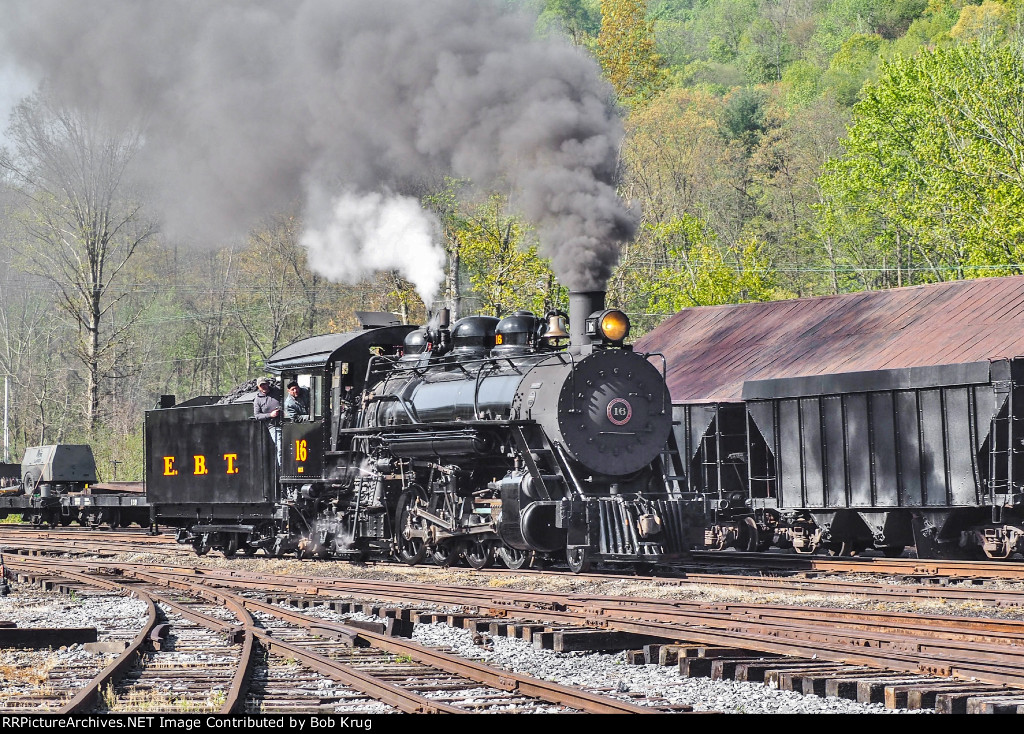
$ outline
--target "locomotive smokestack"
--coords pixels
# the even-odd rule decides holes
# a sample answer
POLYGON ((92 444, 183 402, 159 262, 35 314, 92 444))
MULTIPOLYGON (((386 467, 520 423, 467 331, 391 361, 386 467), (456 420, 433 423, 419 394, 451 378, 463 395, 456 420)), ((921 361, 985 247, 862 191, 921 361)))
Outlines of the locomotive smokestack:
POLYGON ((576 353, 589 350, 592 340, 586 333, 586 320, 591 314, 604 308, 606 291, 601 290, 593 291, 574 291, 569 293, 569 327, 570 338, 569 351, 576 353))

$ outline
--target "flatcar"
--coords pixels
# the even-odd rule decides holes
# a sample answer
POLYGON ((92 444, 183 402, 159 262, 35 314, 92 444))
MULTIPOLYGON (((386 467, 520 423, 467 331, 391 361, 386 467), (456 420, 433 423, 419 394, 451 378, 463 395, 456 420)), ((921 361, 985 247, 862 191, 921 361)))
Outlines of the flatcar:
POLYGON ((24 521, 37 526, 66 526, 75 522, 92 527, 124 527, 134 523, 144 527, 150 525, 150 512, 140 483, 128 482, 98 483, 96 467, 91 447, 87 445, 60 444, 30 447, 26 450, 21 464, 4 464, 0 470, 0 520, 12 514, 21 515, 24 521))
POLYGON ((210 550, 355 559, 396 557, 411 565, 428 559, 442 565, 462 560, 479 569, 498 559, 513 569, 531 561, 560 560, 579 573, 595 562, 649 566, 679 562, 703 532, 699 505, 672 477, 665 452, 673 418, 661 358, 636 352, 626 343, 630 323, 622 311, 604 308, 604 292, 571 293, 568 332, 564 327, 566 314, 552 312, 544 318, 522 311, 502 319, 474 315, 451 323, 443 309, 424 328, 385 322, 351 333, 316 336, 287 346, 267 359, 266 369, 285 384, 295 381, 309 394, 309 419, 269 424, 252 418, 251 394, 231 402, 200 400, 148 411, 145 418, 146 491, 154 521, 179 527, 179 540, 202 554, 210 550))

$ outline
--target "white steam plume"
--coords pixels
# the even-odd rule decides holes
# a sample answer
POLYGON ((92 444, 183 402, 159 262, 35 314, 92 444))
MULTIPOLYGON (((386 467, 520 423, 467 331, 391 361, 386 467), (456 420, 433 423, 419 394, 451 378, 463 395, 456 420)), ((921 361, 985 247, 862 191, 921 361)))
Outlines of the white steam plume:
POLYGON ((430 303, 442 280, 445 258, 444 251, 440 244, 440 224, 433 215, 423 210, 415 198, 371 192, 366 194, 348 193, 335 197, 329 207, 314 207, 319 212, 329 212, 330 218, 323 223, 309 222, 299 241, 308 250, 308 262, 313 269, 334 281, 355 282, 380 270, 397 270, 412 283, 425 303, 430 303))

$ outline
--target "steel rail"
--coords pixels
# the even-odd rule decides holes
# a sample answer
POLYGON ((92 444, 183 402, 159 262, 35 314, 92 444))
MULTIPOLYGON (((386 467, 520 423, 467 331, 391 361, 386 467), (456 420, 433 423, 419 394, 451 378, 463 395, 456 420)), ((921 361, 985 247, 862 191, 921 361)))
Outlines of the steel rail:
MULTIPOLYGON (((515 692, 553 702, 589 713, 609 714, 614 713, 658 713, 658 708, 642 706, 601 696, 558 684, 460 659, 415 643, 390 637, 347 625, 327 622, 265 602, 246 598, 223 590, 202 589, 222 602, 232 601, 249 609, 258 611, 302 627, 323 636, 334 636, 341 639, 361 638, 374 647, 396 655, 406 655, 417 662, 443 670, 507 692, 515 692)), ((164 577, 163 582, 171 584, 181 584, 176 579, 164 577)), ((154 579, 164 574, 153 574, 154 579)))
MULTIPOLYGON (((127 592, 145 601, 148 609, 147 623, 126 650, 84 689, 61 709, 60 713, 80 713, 94 706, 104 687, 122 677, 135 664, 158 621, 155 599, 174 610, 182 616, 213 631, 226 632, 224 621, 197 612, 161 594, 155 594, 124 584, 97 578, 65 568, 54 568, 49 565, 35 564, 19 560, 14 564, 24 572, 31 573, 34 564, 37 573, 54 574, 61 578, 70 579, 85 585, 120 592, 127 592)), ((237 713, 243 707, 254 665, 255 649, 252 627, 254 623, 248 610, 230 601, 227 605, 235 615, 244 621, 241 658, 219 714, 237 713)))
MULTIPOLYGON (((684 601, 590 596, 459 587, 439 589, 413 584, 336 580, 322 583, 330 592, 406 602, 470 605, 502 617, 519 616, 547 622, 634 632, 693 643, 743 647, 767 653, 792 655, 911 672, 944 675, 1024 688, 1024 641, 1014 638, 1014 622, 993 624, 994 629, 1001 625, 1010 633, 997 643, 964 642, 973 638, 955 629, 960 619, 914 615, 879 615, 858 626, 850 621, 858 614, 849 610, 808 610, 804 607, 772 606, 710 605, 684 601), (801 614, 819 615, 816 619, 804 621, 797 618, 801 614), (926 633, 913 631, 932 626, 926 633)), ((191 576, 209 584, 253 587, 237 574, 233 576, 192 568, 191 576)), ((322 593, 323 587, 303 585, 311 580, 292 577, 277 579, 269 586, 289 588, 292 593, 322 593)))
MULTIPOLYGON (((419 584, 330 582, 331 591, 344 590, 392 600, 414 599, 436 603, 454 603, 453 594, 461 604, 475 605, 505 617, 520 615, 550 622, 605 628, 715 645, 740 646, 768 653, 794 655, 905 671, 972 679, 1024 688, 1024 650, 1013 652, 1024 644, 1024 637, 1016 638, 1017 622, 991 620, 991 626, 1008 630, 998 642, 984 643, 982 635, 969 635, 959 630, 958 625, 978 626, 979 622, 973 618, 925 617, 918 615, 891 615, 891 621, 883 625, 884 615, 876 615, 867 628, 844 630, 840 621, 857 616, 856 610, 817 610, 805 607, 765 605, 753 607, 702 604, 682 601, 560 595, 550 592, 498 591, 473 587, 453 587, 439 591, 419 584), (794 618, 802 614, 819 615, 821 619, 802 622, 794 618), (913 629, 926 630, 912 635, 913 629)), ((215 583, 226 584, 231 580, 220 577, 215 583)))
POLYGON ((154 593, 153 596, 180 615, 215 632, 223 632, 232 640, 242 635, 242 648, 239 660, 224 702, 219 711, 220 714, 238 713, 242 710, 255 664, 256 650, 254 631, 255 622, 249 612, 239 605, 228 602, 226 606, 242 621, 242 627, 226 627, 224 621, 195 611, 161 593, 154 593))
POLYGON ((729 564, 752 568, 821 573, 859 573, 888 574, 902 576, 1000 579, 1005 580, 1024 580, 1024 563, 1017 561, 1002 561, 951 559, 863 557, 834 557, 781 553, 764 553, 705 551, 692 551, 692 560, 714 566, 729 564))
MULTIPOLYGON (((862 557, 835 557, 786 553, 753 553, 737 551, 713 551, 695 550, 691 552, 692 562, 676 570, 686 574, 685 578, 709 576, 714 579, 714 574, 702 574, 700 567, 741 566, 748 570, 753 568, 791 573, 839 574, 864 573, 942 579, 1024 580, 1024 562, 950 559, 862 557)), ((97 530, 83 527, 43 529, 26 525, 2 525, 0 529, 0 546, 9 536, 20 537, 17 542, 30 541, 33 537, 42 540, 67 540, 77 542, 76 536, 96 536, 96 543, 112 543, 114 550, 124 550, 123 544, 127 541, 149 545, 160 545, 189 555, 193 552, 190 546, 182 546, 176 543, 172 534, 151 535, 146 529, 97 530)), ((606 579, 616 574, 578 574, 576 578, 606 579)), ((501 569, 483 570, 479 573, 503 574, 508 572, 501 569)), ((542 573, 535 569, 518 569, 517 574, 542 573)), ((669 575, 653 577, 665 582, 679 576, 669 575)))
POLYGON ((434 701, 418 694, 390 683, 314 652, 302 646, 276 639, 266 631, 256 629, 255 634, 263 645, 272 652, 279 655, 293 657, 311 668, 379 701, 386 703, 405 713, 435 713, 464 714, 469 712, 454 706, 434 701))
MULTIPOLYGON (((266 648, 276 654, 293 657, 305 663, 310 667, 369 696, 409 713, 466 713, 461 709, 431 700, 375 678, 294 644, 274 639, 270 634, 257 628, 251 613, 235 600, 222 595, 213 595, 215 602, 228 605, 244 620, 246 639, 242 660, 233 679, 231 690, 219 713, 233 713, 243 706, 254 655, 254 640, 258 639, 266 648)), ((155 599, 173 609, 184 617, 217 632, 230 632, 223 621, 195 611, 161 593, 139 592, 147 597, 155 615, 155 599)), ((61 713, 73 713, 85 710, 94 703, 100 689, 112 679, 113 675, 102 675, 89 690, 80 693, 73 705, 69 704, 61 713)), ((203 598, 211 596, 209 590, 187 583, 167 584, 165 579, 140 573, 132 574, 133 578, 167 588, 172 588, 203 598)), ((82 575, 46 567, 45 573, 78 577, 82 575)), ((125 588, 121 585, 106 581, 99 581, 104 586, 110 588, 125 588)), ((30 563, 16 562, 16 566, 24 571, 31 567, 30 563)), ((148 634, 146 629, 139 637, 143 643, 148 634)), ((128 663, 135 663, 133 655, 128 663)), ((87 581, 96 581, 85 576, 87 581)))
POLYGON ((15 564, 7 563, 27 574, 40 573, 72 580, 84 585, 121 593, 127 591, 144 602, 147 607, 146 619, 141 629, 124 651, 95 676, 73 697, 57 710, 59 714, 83 713, 93 707, 100 698, 103 689, 122 677, 135 665, 137 660, 144 652, 144 647, 152 631, 158 623, 158 614, 154 599, 143 591, 128 589, 117 583, 93 577, 67 569, 55 569, 48 565, 35 569, 30 563, 19 560, 15 564))
POLYGON ((436 702, 386 682, 292 643, 276 639, 267 631, 258 629, 244 598, 237 595, 211 590, 193 582, 185 581, 159 573, 128 571, 133 577, 154 584, 187 592, 209 600, 243 609, 248 619, 247 626, 249 633, 259 640, 262 645, 275 654, 294 657, 320 673, 351 687, 359 692, 381 701, 407 713, 466 713, 461 709, 436 702))

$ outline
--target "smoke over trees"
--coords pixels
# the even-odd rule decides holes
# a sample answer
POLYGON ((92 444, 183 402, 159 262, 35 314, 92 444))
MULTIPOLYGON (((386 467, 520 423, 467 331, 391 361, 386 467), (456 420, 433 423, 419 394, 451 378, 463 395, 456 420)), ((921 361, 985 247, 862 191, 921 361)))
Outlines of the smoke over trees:
POLYGON ((219 241, 245 233, 266 214, 282 211, 294 201, 304 201, 305 243, 328 277, 353 281, 365 275, 368 254, 379 257, 372 268, 397 268, 414 281, 427 302, 443 279, 443 251, 436 235, 437 223, 417 202, 447 175, 470 181, 481 193, 495 187, 509 194, 511 206, 535 225, 541 247, 563 284, 578 290, 603 286, 618 258, 619 246, 633 235, 636 219, 614 192, 617 152, 622 133, 612 91, 592 58, 560 37, 537 39, 533 19, 492 0, 382 0, 225 1, 214 4, 190 0, 144 3, 104 0, 86 3, 4 1, 3 45, 21 66, 48 80, 57 94, 72 104, 99 103, 107 113, 144 124, 145 135, 135 171, 156 195, 166 232, 219 241), (382 226, 395 231, 391 215, 402 217, 410 243, 397 258, 366 244, 382 226))
POLYGON ((125 296, 120 284, 133 254, 153 235, 153 227, 139 214, 142 206, 125 188, 125 172, 139 148, 138 131, 108 127, 100 116, 64 105, 45 91, 18 105, 9 130, 18 155, 0 155, 0 168, 11 176, 17 188, 27 199, 24 221, 27 238, 18 249, 22 268, 54 284, 59 309, 71 318, 80 334, 76 350, 88 376, 85 416, 90 427, 96 423, 103 369, 110 367, 112 351, 132 322, 131 316, 101 336, 101 320, 125 296))

